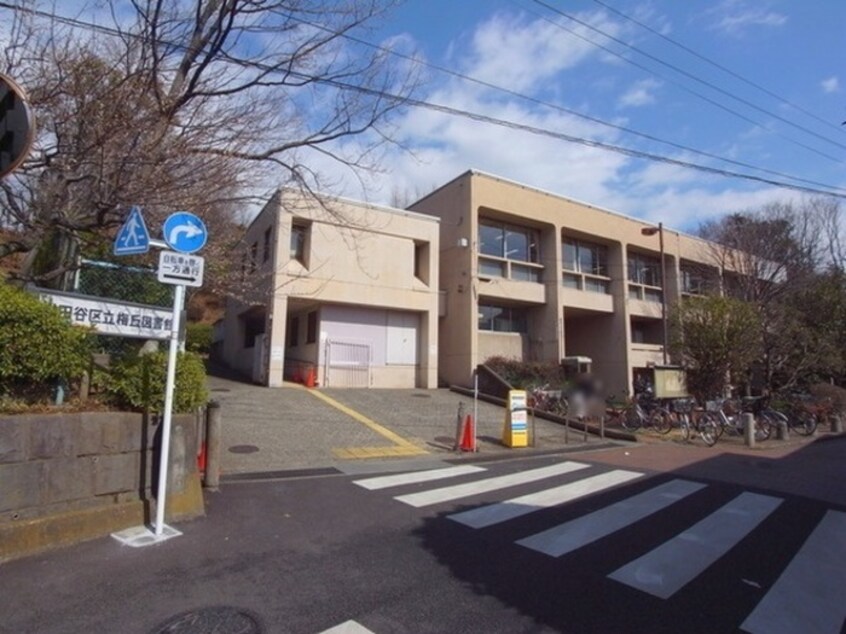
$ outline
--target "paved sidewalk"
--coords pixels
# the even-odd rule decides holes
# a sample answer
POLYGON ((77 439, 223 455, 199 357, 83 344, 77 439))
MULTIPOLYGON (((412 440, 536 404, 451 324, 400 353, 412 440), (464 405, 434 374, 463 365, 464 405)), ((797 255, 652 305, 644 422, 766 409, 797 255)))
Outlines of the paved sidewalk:
POLYGON ((221 462, 224 475, 327 468, 344 470, 357 469, 354 463, 400 461, 420 464, 421 469, 429 463, 447 458, 480 458, 496 455, 513 455, 580 447, 607 446, 606 442, 592 435, 585 444, 583 433, 539 418, 534 423, 536 438, 535 447, 520 449, 505 448, 500 441, 505 416, 503 408, 480 401, 478 405, 478 453, 454 452, 459 403, 466 415, 473 413, 473 399, 444 389, 369 390, 307 389, 295 384, 280 388, 259 387, 231 378, 211 376, 209 382, 211 397, 221 404, 223 437, 221 462))

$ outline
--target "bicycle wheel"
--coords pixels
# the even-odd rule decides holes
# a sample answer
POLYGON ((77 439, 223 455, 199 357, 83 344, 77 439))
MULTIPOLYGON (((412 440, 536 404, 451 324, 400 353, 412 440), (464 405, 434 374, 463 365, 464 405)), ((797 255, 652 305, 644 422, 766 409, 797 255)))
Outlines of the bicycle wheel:
POLYGON ((662 407, 658 407, 650 414, 649 423, 659 434, 667 434, 672 428, 672 421, 673 417, 671 413, 662 407))
POLYGON ((705 412, 700 417, 696 425, 699 436, 707 446, 714 446, 720 436, 722 427, 717 421, 715 416, 709 412, 705 412))
POLYGON ((679 418, 679 425, 682 438, 684 442, 689 442, 691 438, 692 433, 691 426, 691 422, 690 415, 686 413, 678 413, 677 415, 679 418))
POLYGON ((642 425, 642 419, 635 405, 630 405, 625 408, 621 414, 621 423, 624 428, 630 431, 636 431, 640 429, 642 425))
POLYGON ((790 427, 802 435, 809 436, 813 434, 816 430, 818 422, 817 418, 813 413, 806 411, 800 411, 789 418, 789 423, 790 427))
POLYGON ((755 441, 763 441, 769 439, 773 430, 778 424, 780 419, 783 420, 787 418, 782 414, 773 410, 764 410, 755 416, 755 441))

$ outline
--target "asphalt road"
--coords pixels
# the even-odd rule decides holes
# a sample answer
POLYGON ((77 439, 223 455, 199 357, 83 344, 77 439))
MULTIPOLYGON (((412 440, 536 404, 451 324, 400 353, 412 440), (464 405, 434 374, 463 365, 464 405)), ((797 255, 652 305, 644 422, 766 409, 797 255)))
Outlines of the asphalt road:
MULTIPOLYGON (((179 526, 185 535, 152 547, 132 550, 108 538, 0 566, 0 632, 74 633, 81 632, 283 632, 315 634, 328 631, 366 634, 490 632, 749 632, 773 634, 843 631, 846 609, 846 507, 830 496, 801 495, 738 478, 734 483, 724 460, 717 464, 721 478, 711 478, 706 467, 652 471, 645 452, 626 466, 590 453, 459 464, 460 471, 419 471, 403 474, 342 475, 227 484, 220 493, 208 494, 208 517, 179 526), (180 614, 225 605, 253 620, 220 622, 216 629, 192 615, 166 629, 162 625, 180 614)), ((821 460, 844 454, 844 438, 821 444, 821 460)))

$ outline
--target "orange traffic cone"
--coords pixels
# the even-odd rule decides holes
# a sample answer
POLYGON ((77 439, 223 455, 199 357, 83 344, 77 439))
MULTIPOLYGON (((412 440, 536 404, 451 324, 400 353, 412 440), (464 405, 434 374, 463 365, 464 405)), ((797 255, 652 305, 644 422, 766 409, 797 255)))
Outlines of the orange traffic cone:
POLYGON ((308 388, 314 388, 316 384, 315 368, 309 367, 306 373, 305 382, 305 386, 308 388))
POLYGON ((473 452, 476 450, 475 443, 475 426, 473 418, 469 413, 465 418, 459 447, 461 451, 469 451, 473 452))

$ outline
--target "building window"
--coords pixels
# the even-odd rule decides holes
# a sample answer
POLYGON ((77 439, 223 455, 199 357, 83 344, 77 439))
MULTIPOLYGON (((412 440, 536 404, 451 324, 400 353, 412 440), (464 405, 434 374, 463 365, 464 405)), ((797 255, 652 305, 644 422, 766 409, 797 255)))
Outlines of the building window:
POLYGON ((488 221, 481 221, 479 231, 479 242, 480 254, 524 262, 539 263, 540 259, 539 252, 539 236, 537 231, 532 229, 488 221))
POLYGON ((306 262, 305 256, 306 252, 306 241, 308 230, 307 226, 300 224, 293 224, 291 228, 290 247, 291 258, 296 260, 305 266, 306 262))
POLYGON ((262 263, 267 262, 270 258, 271 241, 272 233, 272 227, 268 227, 264 232, 263 245, 263 250, 262 263))
POLYGON ((427 242, 414 242, 414 259, 413 268, 415 277, 425 284, 429 285, 430 251, 430 244, 427 242))
POLYGON ((289 328, 288 339, 288 346, 293 348, 298 346, 299 338, 299 317, 292 317, 289 328))
POLYGON ((660 272, 660 263, 658 259, 636 254, 629 254, 627 263, 628 273, 628 280, 635 283, 659 288, 661 287, 660 272))
POLYGON ((528 324, 527 313, 525 309, 517 307, 511 307, 488 305, 479 305, 478 310, 478 329, 482 331, 523 333, 528 333, 528 324))
POLYGON ((610 279, 608 275, 608 248, 603 245, 569 239, 565 239, 562 245, 562 266, 565 272, 562 279, 562 284, 566 287, 593 292, 608 294, 610 287, 610 279))
POLYGON ((306 344, 311 344, 316 343, 317 339, 317 311, 313 311, 308 313, 307 320, 307 329, 306 344))
POLYGON ((484 277, 497 277, 530 282, 540 282, 543 268, 540 264, 539 243, 539 233, 533 229, 489 221, 481 221, 479 228, 479 276, 484 277))
POLYGON ((256 242, 251 245, 250 250, 250 257, 249 272, 251 273, 255 272, 257 264, 258 248, 258 242, 256 242))
POLYGON ((660 259, 642 255, 629 253, 627 260, 629 287, 629 298, 658 303, 662 301, 663 293, 660 269, 660 259))
POLYGON ((706 275, 701 271, 685 267, 680 269, 682 285, 682 292, 687 294, 696 295, 701 295, 706 293, 708 289, 708 281, 706 275))

